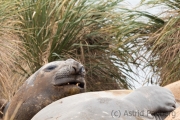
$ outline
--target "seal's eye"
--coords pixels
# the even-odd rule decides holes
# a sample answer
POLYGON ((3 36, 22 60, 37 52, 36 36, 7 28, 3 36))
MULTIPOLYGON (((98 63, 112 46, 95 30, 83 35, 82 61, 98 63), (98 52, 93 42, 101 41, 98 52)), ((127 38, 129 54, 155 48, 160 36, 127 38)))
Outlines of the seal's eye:
POLYGON ((49 72, 49 71, 53 70, 58 66, 54 65, 50 65, 52 66, 47 66, 49 67, 45 68, 45 71, 49 72))

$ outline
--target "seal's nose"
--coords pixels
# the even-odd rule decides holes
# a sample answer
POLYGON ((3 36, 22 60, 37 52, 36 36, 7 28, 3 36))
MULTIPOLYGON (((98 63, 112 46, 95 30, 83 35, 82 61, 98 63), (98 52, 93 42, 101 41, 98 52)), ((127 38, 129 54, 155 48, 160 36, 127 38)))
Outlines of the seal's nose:
POLYGON ((68 62, 70 64, 70 68, 71 70, 69 71, 72 71, 71 74, 75 74, 85 76, 86 72, 84 66, 80 63, 76 61, 73 59, 69 59, 65 61, 68 62), (72 70, 72 68, 73 68, 73 69, 72 70))
POLYGON ((84 76, 86 72, 85 71, 84 66, 80 65, 76 66, 72 66, 74 70, 75 74, 82 75, 84 76))
POLYGON ((84 66, 81 66, 78 72, 78 74, 83 75, 85 75, 86 72, 85 71, 84 66))

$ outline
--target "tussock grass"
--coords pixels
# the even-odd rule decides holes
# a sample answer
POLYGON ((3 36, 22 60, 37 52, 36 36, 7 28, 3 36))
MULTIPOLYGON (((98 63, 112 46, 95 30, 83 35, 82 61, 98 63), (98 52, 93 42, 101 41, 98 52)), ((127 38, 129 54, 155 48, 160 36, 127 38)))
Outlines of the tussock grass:
POLYGON ((16 91, 29 76, 46 63, 56 60, 64 60, 70 58, 72 58, 83 63, 84 64, 87 72, 86 78, 88 91, 113 89, 126 88, 130 88, 134 86, 129 82, 134 78, 125 72, 133 72, 129 63, 135 63, 135 59, 131 56, 137 52, 132 50, 130 45, 129 47, 129 41, 132 41, 131 32, 135 32, 137 29, 132 25, 133 21, 129 15, 125 15, 127 10, 118 7, 121 0, 110 1, 112 2, 102 0, 94 2, 95 1, 79 0, 80 1, 72 0, 58 0, 54 1, 50 0, 25 0, 15 1, 8 0, 6 1, 1 1, 0 16, 0 20, 1 24, 0 29, 1 37, 0 41, 3 46, 0 46, 1 52, 1 63, 2 69, 0 73, 0 77, 1 93, 5 98, 10 99, 16 91))
POLYGON ((5 34, 4 32, 4 35, 1 35, 0 42, 1 47, 0 48, 0 68, 1 66, 0 75, 0 89, 1 97, 5 98, 9 100, 10 100, 13 95, 18 89, 21 84, 22 86, 23 79, 24 81, 24 76, 20 76, 15 70, 18 70, 17 66, 13 63, 16 62, 12 59, 12 55, 13 56, 18 54, 18 49, 16 48, 18 45, 19 44, 14 41, 18 41, 17 38, 18 40, 17 36, 9 34, 5 34))
POLYGON ((87 83, 89 90, 117 89, 121 87, 124 88, 133 87, 128 82, 127 75, 122 69, 128 70, 132 72, 128 64, 128 61, 132 61, 131 53, 129 52, 129 48, 123 46, 125 40, 123 36, 128 35, 124 32, 131 32, 124 27, 128 28, 126 24, 119 22, 130 18, 123 18, 124 16, 122 12, 115 12, 114 9, 120 9, 118 4, 122 1, 121 0, 108 2, 102 1, 98 1, 98 2, 82 0, 78 1, 74 0, 66 1, 56 1, 46 0, 30 1, 26 0, 21 2, 18 5, 19 13, 17 16, 20 24, 18 24, 17 29, 19 26, 18 32, 22 42, 22 45, 19 50, 21 56, 18 56, 26 62, 28 66, 28 70, 22 67, 21 74, 25 74, 30 75, 46 63, 56 60, 63 60, 69 58, 73 58, 77 60, 82 62, 85 66, 87 71, 87 83), (118 51, 119 47, 121 47, 123 51, 118 51), (111 61, 114 61, 118 64, 116 65, 111 61), (116 81, 120 81, 118 85, 116 81), (121 30, 124 30, 122 33, 121 30))
MULTIPOLYGON (((179 1, 171 0, 173 1, 168 0, 164 1, 165 0, 159 1, 158 2, 153 0, 146 3, 153 5, 158 6, 162 5, 167 7, 165 8, 169 8, 166 11, 166 13, 163 18, 165 22, 165 24, 158 30, 150 35, 150 38, 146 41, 146 45, 147 45, 149 49, 147 50, 151 52, 151 56, 150 57, 149 62, 154 69, 155 74, 158 74, 160 77, 159 83, 163 86, 176 81, 179 80, 180 76, 180 70, 179 72, 180 67, 180 63, 179 59, 180 53, 180 42, 179 44, 180 38, 179 40, 180 33, 179 29, 180 25, 180 19, 179 9, 180 11, 179 1)), ((163 13, 165 13, 164 10, 163 13)))
POLYGON ((17 72, 19 68, 15 65, 16 59, 14 59, 14 56, 18 56, 19 53, 18 48, 20 43, 18 35, 16 35, 14 31, 15 31, 14 27, 17 22, 17 20, 14 14, 17 13, 16 9, 16 5, 15 1, 8 0, 6 1, 0 0, 0 68, 1 66, 0 75, 0 99, 3 98, 8 99, 6 100, 11 100, 12 97, 19 87, 20 86, 21 86, 25 76, 19 75, 20 74, 14 71, 16 70, 17 72))

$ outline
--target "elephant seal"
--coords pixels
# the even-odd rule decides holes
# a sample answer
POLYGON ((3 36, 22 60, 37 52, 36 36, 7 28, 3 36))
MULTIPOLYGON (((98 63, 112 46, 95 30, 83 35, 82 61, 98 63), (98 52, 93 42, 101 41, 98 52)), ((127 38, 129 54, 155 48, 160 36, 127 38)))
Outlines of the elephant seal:
POLYGON ((72 59, 69 59, 65 61, 55 61, 47 64, 42 67, 27 79, 27 80, 20 88, 17 92, 12 99, 3 119, 8 120, 12 119, 15 120, 30 120, 36 113, 49 104, 64 97, 80 93, 85 92, 86 87, 85 78, 85 70, 82 64, 72 59))
POLYGON ((109 91, 91 92, 83 93, 63 98, 47 106, 35 115, 32 119, 33 120, 46 120, 44 119, 53 120, 143 120, 156 120, 163 119, 169 114, 166 112, 172 112, 175 108, 175 99, 173 95, 169 90, 162 87, 156 86, 146 86, 133 91, 129 91, 115 90, 109 91))

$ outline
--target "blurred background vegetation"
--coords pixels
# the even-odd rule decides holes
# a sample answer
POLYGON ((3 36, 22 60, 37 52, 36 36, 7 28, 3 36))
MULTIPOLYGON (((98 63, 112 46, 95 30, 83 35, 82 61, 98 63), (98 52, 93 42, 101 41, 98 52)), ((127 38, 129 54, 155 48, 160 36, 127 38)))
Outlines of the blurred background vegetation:
MULTIPOLYGON (((166 11, 162 11, 159 15, 153 15, 144 11, 139 11, 136 9, 128 9, 122 5, 123 0, 101 0, 97 1, 93 0, 14 0, 0 0, 0 85, 0 94, 3 98, 10 99, 27 78, 46 63, 57 60, 65 60, 69 58, 72 58, 84 64, 87 72, 86 78, 88 91, 106 90, 113 89, 130 89, 134 88, 133 81, 138 81, 135 78, 136 73, 132 68, 132 66, 140 67, 143 60, 144 64, 142 70, 147 67, 151 67, 153 71, 152 76, 156 75, 161 77, 155 80, 155 84, 165 85, 178 80, 179 74, 179 36, 179 1, 158 1, 142 0, 140 7, 145 6, 155 7, 163 5, 167 7, 166 11)), ((153 77, 150 77, 147 82, 151 83, 153 77)))
POLYGON ((151 67, 152 65, 154 72, 154 74, 156 74, 161 77, 159 77, 158 83, 163 86, 176 81, 179 80, 180 76, 180 27, 180 1, 176 0, 162 0, 158 1, 154 0, 149 0, 151 1, 144 1, 144 5, 149 5, 153 7, 163 6, 165 8, 159 15, 164 22, 164 25, 157 30, 158 31, 152 32, 150 36, 149 34, 149 39, 146 40, 145 45, 148 48, 147 51, 151 52, 148 62, 151 67))

